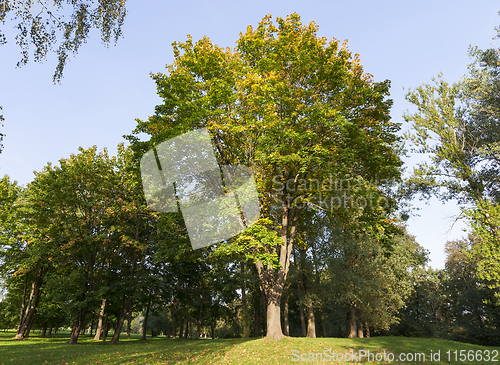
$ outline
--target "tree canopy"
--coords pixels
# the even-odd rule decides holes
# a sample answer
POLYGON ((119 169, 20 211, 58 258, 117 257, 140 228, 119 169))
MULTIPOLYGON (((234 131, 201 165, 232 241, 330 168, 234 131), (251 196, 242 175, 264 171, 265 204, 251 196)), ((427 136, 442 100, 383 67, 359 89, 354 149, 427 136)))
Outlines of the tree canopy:
MULTIPOLYGON (((203 127, 210 131, 220 164, 242 164, 248 166, 255 176, 260 200, 261 220, 243 235, 232 249, 244 253, 256 263, 261 282, 261 289, 267 303, 267 335, 277 339, 282 337, 279 311, 282 292, 290 265, 290 257, 301 212, 307 204, 320 205, 319 199, 334 198, 328 182, 354 179, 369 192, 379 193, 380 183, 374 182, 399 178, 401 163, 396 147, 399 125, 390 121, 389 81, 375 82, 372 76, 364 72, 358 56, 349 52, 346 42, 317 37, 317 24, 302 25, 296 13, 284 19, 277 17, 275 25, 267 15, 254 30, 250 25, 240 37, 236 49, 224 49, 214 44, 206 37, 194 43, 191 37, 184 43, 173 42, 175 62, 167 67, 168 73, 152 75, 164 103, 156 107, 156 113, 146 121, 138 121, 134 134, 145 132, 152 138, 144 143, 133 135, 128 137, 139 148, 144 150, 181 133, 203 127)), ((360 216, 376 218, 382 232, 391 225, 387 219, 392 206, 377 204, 363 206, 360 216)), ((327 203, 327 210, 345 210, 342 206, 333 208, 327 203)))

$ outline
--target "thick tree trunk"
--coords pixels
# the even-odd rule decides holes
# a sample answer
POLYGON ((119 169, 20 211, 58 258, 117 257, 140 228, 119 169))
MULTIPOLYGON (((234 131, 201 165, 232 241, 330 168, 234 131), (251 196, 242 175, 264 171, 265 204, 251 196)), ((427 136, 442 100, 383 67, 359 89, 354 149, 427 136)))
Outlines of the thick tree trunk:
POLYGON ((314 309, 311 301, 309 301, 308 306, 308 337, 311 338, 316 338, 315 318, 314 313, 314 309))
POLYGON ((49 330, 48 336, 51 336, 52 331, 53 327, 50 327, 49 330))
POLYGON ((276 340, 279 340, 285 337, 282 332, 281 324, 280 311, 280 305, 273 300, 268 306, 267 311, 267 337, 271 337, 276 340))
POLYGON ((357 336, 357 332, 356 317, 355 308, 353 304, 350 309, 349 316, 349 328, 348 337, 351 338, 356 338, 357 336))
POLYGON ((190 325, 191 325, 189 321, 187 321, 186 326, 184 337, 186 339, 187 339, 190 331, 189 330, 190 325))
POLYGON ((146 310, 144 317, 143 325, 142 336, 142 340, 146 340, 147 322, 149 313, 150 305, 150 300, 148 300, 148 302, 146 310))
POLYGON ((365 333, 367 338, 371 337, 370 336, 370 330, 369 326, 367 322, 365 322, 365 333))
POLYGON ((101 307, 100 309, 98 323, 96 331, 94 338, 94 340, 98 341, 101 337, 103 325, 103 321, 106 303, 106 299, 103 299, 101 303, 101 307))
POLYGON ((361 312, 359 309, 356 309, 357 327, 357 336, 358 338, 362 338, 364 337, 363 324, 361 312))

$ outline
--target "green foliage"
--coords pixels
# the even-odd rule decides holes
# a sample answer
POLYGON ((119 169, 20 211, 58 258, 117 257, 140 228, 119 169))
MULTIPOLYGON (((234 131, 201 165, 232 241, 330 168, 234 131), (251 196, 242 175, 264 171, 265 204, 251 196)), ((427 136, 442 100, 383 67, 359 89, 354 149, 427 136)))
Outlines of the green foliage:
POLYGON ((418 192, 428 196, 433 194, 443 200, 456 199, 462 205, 464 213, 472 227, 473 232, 482 242, 474 248, 480 260, 478 264, 479 277, 488 281, 491 288, 500 288, 499 244, 500 240, 499 222, 500 184, 500 138, 499 126, 500 104, 498 100, 500 69, 500 52, 497 48, 484 51, 471 47, 470 54, 475 60, 469 67, 469 72, 460 83, 449 85, 440 75, 434 86, 424 85, 408 93, 407 99, 418 108, 416 114, 405 114, 405 120, 411 124, 412 130, 406 134, 407 139, 411 140, 416 148, 413 151, 430 155, 431 164, 424 163, 415 168, 413 176, 407 181, 407 194, 412 195, 418 192))
MULTIPOLYGON (((34 47, 32 55, 35 62, 40 62, 44 60, 48 52, 53 50, 57 54, 58 62, 53 78, 53 82, 60 81, 69 55, 77 53, 81 45, 86 42, 92 28, 100 30, 102 43, 108 45, 112 39, 116 42, 122 33, 122 26, 126 13, 125 0, 92 0, 81 2, 58 0, 41 0, 9 1, 5 0, 0 3, 0 22, 3 24, 11 22, 17 29, 16 42, 21 48, 21 60, 17 63, 18 67, 27 64, 31 55, 30 47, 34 47)), ((0 45, 5 44, 7 39, 4 33, 0 32, 0 45)))
POLYGON ((333 227, 329 244, 324 248, 325 254, 329 253, 330 258, 325 261, 329 268, 325 273, 328 278, 328 291, 336 294, 333 298, 338 304, 347 309, 353 306, 359 309, 361 317, 361 322, 367 324, 374 330, 381 330, 388 329, 393 324, 399 322, 399 312, 405 305, 406 301, 414 290, 411 279, 411 273, 415 270, 422 267, 427 261, 427 254, 411 235, 406 234, 393 237, 391 244, 392 250, 388 251, 379 245, 371 238, 367 236, 356 237, 347 229, 340 227, 333 227))

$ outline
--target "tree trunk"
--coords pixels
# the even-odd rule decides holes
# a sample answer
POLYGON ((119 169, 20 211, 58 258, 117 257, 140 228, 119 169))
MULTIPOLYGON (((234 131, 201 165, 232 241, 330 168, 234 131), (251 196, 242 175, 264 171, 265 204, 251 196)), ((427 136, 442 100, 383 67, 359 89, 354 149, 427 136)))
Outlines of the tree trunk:
POLYGON ((369 338, 370 336, 370 330, 369 326, 367 322, 365 322, 365 337, 369 338))
POLYGON ((284 293, 284 314, 283 312, 284 320, 284 334, 285 336, 289 336, 289 299, 288 301, 289 293, 288 288, 285 288, 284 293))
POLYGON ((48 336, 51 336, 52 331, 53 327, 50 327, 49 330, 48 336))
POLYGON ((281 312, 280 307, 281 295, 281 291, 277 288, 273 288, 270 294, 267 309, 267 327, 266 336, 271 337, 275 340, 280 340, 284 338, 281 326, 281 312))
POLYGON ((41 337, 45 337, 46 336, 46 332, 48 325, 48 324, 46 321, 43 326, 42 333, 41 332, 41 337))
MULTIPOLYGON (((279 252, 273 251, 278 253, 280 268, 276 272, 271 266, 266 266, 260 261, 256 262, 256 266, 259 277, 259 283, 261 291, 267 302, 266 315, 266 336, 278 341, 285 337, 282 331, 281 324, 281 312, 280 308, 281 302, 281 298, 290 266, 290 256, 292 251, 300 209, 296 207, 291 209, 288 197, 286 184, 283 184, 281 194, 282 205, 281 214, 281 235, 282 245, 279 246, 279 252)), ((277 250, 274 246, 271 250, 277 250)))
POLYGON ((183 337, 184 333, 184 321, 185 321, 183 317, 181 320, 180 326, 179 337, 180 339, 185 338, 183 337))
POLYGON ((197 323, 196 340, 199 340, 201 331, 203 305, 203 295, 200 288, 200 292, 199 296, 200 302, 199 315, 197 323))
POLYGON ((79 310, 78 312, 78 316, 74 323, 73 322, 73 326, 70 339, 69 344, 77 344, 80 331, 84 324, 87 307, 83 307, 85 308, 79 310))
POLYGON ((170 320, 168 325, 167 332, 167 338, 170 339, 172 335, 172 321, 170 320))
POLYGON ((131 305, 128 311, 127 329, 126 339, 127 338, 128 340, 131 336, 131 331, 132 313, 132 307, 131 305))
POLYGON ((189 319, 186 324, 186 327, 184 337, 186 339, 188 338, 189 332, 189 330, 190 324, 189 319))
POLYGON ((308 337, 311 338, 316 338, 315 320, 313 304, 309 299, 308 308, 308 337))
POLYGON ((326 324, 324 312, 322 307, 320 314, 321 312, 321 317, 322 327, 323 337, 325 338, 327 337, 326 330, 326 324))
POLYGON ((102 341, 105 342, 108 336, 109 331, 108 314, 109 313, 106 313, 104 321, 104 328, 103 337, 102 341))
POLYGON ((36 314, 36 308, 40 298, 41 292, 40 287, 41 289, 43 269, 40 269, 37 279, 32 283, 29 300, 26 303, 26 285, 24 290, 23 299, 23 304, 21 310, 21 315, 19 323, 16 334, 14 338, 15 340, 23 339, 28 337, 33 323, 35 312, 36 314))
POLYGON ((360 309, 356 309, 357 327, 357 336, 358 338, 362 338, 364 337, 363 324, 362 318, 362 314, 360 309))
POLYGON ((351 338, 355 338, 357 337, 357 333, 356 316, 355 309, 354 305, 351 305, 350 311, 349 322, 349 328, 348 337, 351 338))
POLYGON ((131 306, 132 299, 129 295, 129 297, 126 301, 124 306, 121 310, 120 312, 120 316, 118 320, 114 334, 110 343, 112 345, 117 344, 115 343, 119 341, 119 336, 121 332, 128 310, 131 306))
POLYGON ((243 338, 248 338, 250 335, 250 327, 248 309, 247 305, 246 292, 246 287, 245 268, 245 264, 242 260, 241 265, 241 273, 242 307, 242 320, 243 334, 243 338))
POLYGON ((103 299, 101 303, 101 307, 100 309, 98 323, 96 331, 94 338, 96 341, 100 340, 102 332, 103 322, 104 314, 106 303, 106 299, 103 299))
POLYGON ((257 309, 257 307, 254 311, 254 337, 257 338, 259 337, 260 331, 260 310, 257 309))
POLYGON ((143 326, 142 336, 142 340, 146 340, 147 322, 148 317, 149 313, 150 305, 150 300, 148 300, 148 302, 146 310, 144 317, 143 326))
POLYGON ((357 328, 357 337, 359 338, 363 338, 364 336, 363 327, 363 323, 360 321, 357 328))
POLYGON ((298 297, 299 303, 299 314, 301 323, 302 333, 302 337, 306 337, 307 333, 306 330, 306 326, 305 321, 303 304, 300 286, 300 282, 297 282, 298 297))

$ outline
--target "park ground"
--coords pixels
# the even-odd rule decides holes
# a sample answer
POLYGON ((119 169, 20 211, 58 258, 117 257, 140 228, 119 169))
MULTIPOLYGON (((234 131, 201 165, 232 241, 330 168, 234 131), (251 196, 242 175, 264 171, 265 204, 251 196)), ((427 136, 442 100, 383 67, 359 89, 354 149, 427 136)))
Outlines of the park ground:
POLYGON ((78 345, 68 345, 69 333, 60 333, 45 338, 39 337, 36 333, 28 339, 21 341, 13 340, 14 331, 0 332, 0 365, 27 364, 198 364, 288 364, 309 363, 358 364, 360 361, 332 361, 331 353, 358 354, 362 351, 383 355, 384 351, 396 355, 403 354, 426 353, 427 361, 399 362, 395 361, 363 361, 362 364, 387 364, 391 363, 408 364, 500 364, 500 348, 473 345, 437 339, 393 337, 377 337, 358 339, 328 338, 287 338, 278 342, 266 339, 215 339, 192 340, 178 339, 174 340, 159 336, 142 341, 137 334, 130 339, 121 338, 117 346, 95 341, 89 336, 81 336, 78 345), (430 353, 434 354, 434 362, 429 359, 430 353), (468 361, 477 359, 483 357, 482 361, 468 361), (460 356, 465 357, 466 361, 460 361, 460 356), (435 356, 440 353, 440 362, 435 356), (484 360, 489 356, 489 361, 484 360))

